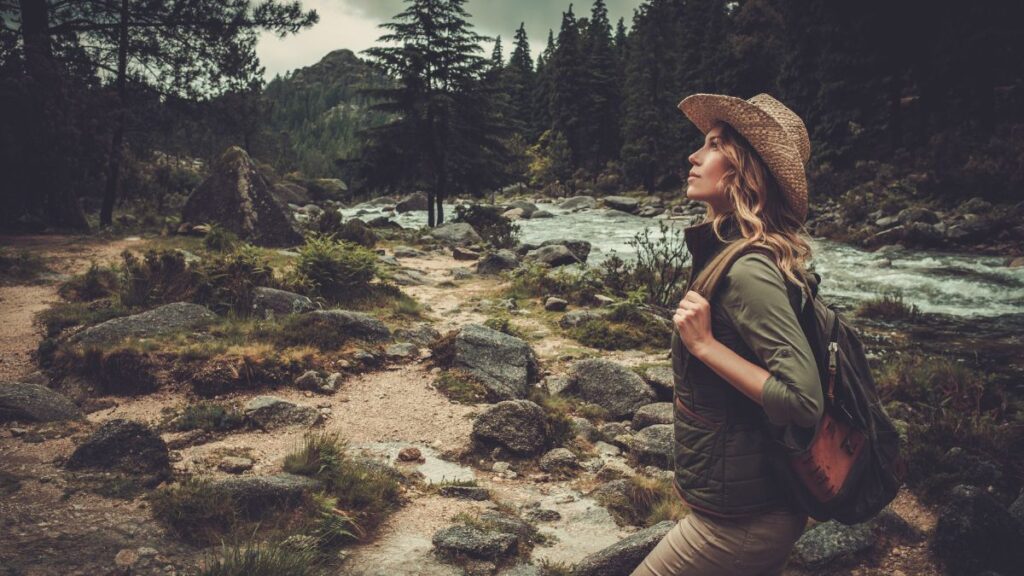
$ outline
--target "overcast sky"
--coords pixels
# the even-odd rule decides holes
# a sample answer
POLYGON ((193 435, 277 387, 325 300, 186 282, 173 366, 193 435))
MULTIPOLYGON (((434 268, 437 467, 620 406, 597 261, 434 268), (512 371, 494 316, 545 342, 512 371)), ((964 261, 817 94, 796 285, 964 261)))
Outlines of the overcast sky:
MULTIPOLYGON (((403 0, 301 0, 305 9, 315 9, 320 17, 319 23, 298 33, 281 39, 272 34, 264 33, 257 46, 257 54, 266 70, 267 80, 293 69, 313 65, 331 50, 347 48, 357 52, 373 45, 385 31, 378 26, 403 10, 403 0)), ((558 30, 563 12, 569 8, 570 0, 467 0, 466 9, 471 14, 470 21, 477 33, 489 36, 501 36, 506 60, 509 55, 514 33, 520 23, 524 21, 534 58, 545 47, 548 29, 558 30)), ((643 0, 605 0, 613 28, 620 17, 624 18, 628 29, 631 25, 633 11, 643 0)), ((593 0, 582 0, 573 3, 573 11, 578 16, 589 16, 593 0)), ((487 44, 483 55, 489 56, 493 44, 487 44)))

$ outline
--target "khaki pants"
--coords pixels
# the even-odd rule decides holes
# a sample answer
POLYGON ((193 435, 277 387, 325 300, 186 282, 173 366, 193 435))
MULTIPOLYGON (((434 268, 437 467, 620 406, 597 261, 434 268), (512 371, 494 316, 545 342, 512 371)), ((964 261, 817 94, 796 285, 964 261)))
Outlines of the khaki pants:
POLYGON ((677 523, 633 572, 631 576, 756 576, 781 575, 792 547, 802 533, 808 516, 785 509, 747 518, 725 519, 692 512, 677 523))

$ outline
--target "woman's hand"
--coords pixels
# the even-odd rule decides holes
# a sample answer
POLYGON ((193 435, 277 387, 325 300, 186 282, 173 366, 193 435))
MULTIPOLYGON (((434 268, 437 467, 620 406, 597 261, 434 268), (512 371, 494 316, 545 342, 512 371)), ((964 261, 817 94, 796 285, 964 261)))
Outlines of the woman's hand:
POLYGON ((709 302, 697 292, 691 290, 687 292, 679 304, 673 316, 673 322, 679 332, 680 338, 690 353, 699 357, 702 350, 715 341, 711 329, 711 319, 709 302))

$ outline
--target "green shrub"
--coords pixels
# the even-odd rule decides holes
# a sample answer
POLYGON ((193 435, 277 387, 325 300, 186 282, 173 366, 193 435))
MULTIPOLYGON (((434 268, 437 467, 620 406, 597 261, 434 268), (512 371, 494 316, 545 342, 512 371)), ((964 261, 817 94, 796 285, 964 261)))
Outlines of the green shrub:
POLYGON ((233 250, 239 243, 239 237, 233 232, 216 223, 212 223, 207 225, 209 229, 204 237, 203 242, 204 247, 208 250, 216 252, 227 252, 233 250))
POLYGON ((196 283, 193 300, 204 305, 221 314, 232 312, 239 316, 249 316, 253 307, 254 289, 259 286, 268 286, 273 284, 273 270, 256 247, 245 245, 228 254, 222 254, 211 257, 194 266, 196 283))
POLYGON ((336 434, 324 433, 317 434, 309 433, 304 437, 302 448, 287 455, 284 464, 284 470, 291 473, 313 477, 322 482, 327 493, 335 499, 338 507, 351 515, 354 529, 361 534, 376 527, 397 505, 400 495, 400 487, 397 480, 383 470, 350 458, 346 454, 347 443, 336 434))
POLYGON ((600 264, 596 273, 606 290, 621 298, 641 289, 644 295, 643 303, 670 309, 674 309, 682 298, 686 277, 689 271, 689 256, 680 230, 660 222, 658 237, 652 237, 650 227, 636 234, 628 243, 635 250, 635 257, 630 261, 624 260, 614 253, 600 264))
POLYGON ((237 504, 229 493, 219 487, 208 479, 190 477, 182 483, 156 490, 149 498, 154 517, 172 530, 179 536, 188 541, 201 544, 216 541, 220 535, 227 534, 237 526, 242 519, 237 504))
POLYGON ((377 273, 377 256, 373 252, 350 242, 336 240, 330 236, 314 235, 309 238, 301 249, 290 281, 299 291, 321 297, 334 302, 341 303, 357 298, 367 289, 377 273))
POLYGON ((315 576, 322 573, 319 567, 320 559, 317 549, 297 546, 287 542, 274 540, 270 542, 253 542, 231 545, 223 544, 220 557, 207 562, 205 568, 198 572, 198 576, 315 576))
POLYGON ((919 317, 921 313, 916 305, 904 303, 902 290, 896 289, 889 291, 884 291, 870 300, 861 303, 857 310, 856 314, 862 317, 889 320, 913 320, 919 317))
POLYGON ((497 207, 481 205, 465 205, 461 204, 456 207, 456 216, 453 222, 464 222, 470 224, 487 243, 496 248, 512 248, 517 242, 520 232, 519 226, 501 214, 497 207))
POLYGON ((526 339, 526 335, 518 328, 511 323, 511 319, 507 316, 499 316, 486 319, 483 324, 485 326, 494 330, 522 339, 526 339))
POLYGON ((283 323, 265 327, 257 333, 258 337, 275 343, 281 346, 312 346, 324 351, 331 351, 339 349, 352 338, 348 329, 326 319, 316 316, 301 316, 291 315, 285 319, 283 323))
POLYGON ((100 267, 94 261, 85 273, 76 276, 62 284, 58 291, 59 295, 64 299, 71 302, 91 302, 102 298, 106 298, 118 294, 120 278, 117 271, 113 269, 100 267))
POLYGON ((244 416, 236 407, 203 401, 198 403, 186 406, 179 417, 174 420, 175 429, 179 431, 186 431, 198 429, 206 431, 225 431, 240 428, 244 422, 244 416))
POLYGON ((130 308, 139 308, 181 301, 190 301, 194 293, 196 281, 195 273, 186 264, 184 253, 174 250, 148 250, 141 259, 126 250, 122 253, 123 265, 122 279, 120 283, 120 299, 122 304, 130 308))
POLYGON ((644 313, 635 305, 627 302, 616 305, 608 315, 588 320, 576 327, 568 330, 570 336, 585 345, 604 350, 650 349, 668 348, 671 335, 671 328, 644 313))
POLYGON ((595 296, 605 290, 595 270, 591 268, 561 267, 553 269, 538 263, 529 263, 515 269, 511 273, 512 282, 509 291, 510 296, 519 298, 536 297, 559 296, 576 305, 590 305, 596 302, 595 296))

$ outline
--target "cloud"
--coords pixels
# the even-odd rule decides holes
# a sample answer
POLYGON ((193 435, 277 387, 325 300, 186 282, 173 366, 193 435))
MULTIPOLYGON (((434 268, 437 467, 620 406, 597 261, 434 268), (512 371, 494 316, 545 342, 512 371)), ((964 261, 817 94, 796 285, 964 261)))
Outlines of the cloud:
MULTIPOLYGON (((282 39, 268 33, 262 35, 256 52, 266 69, 268 79, 277 74, 299 67, 312 65, 333 49, 347 48, 357 52, 373 45, 384 31, 377 26, 404 10, 405 1, 401 0, 302 0, 303 8, 316 9, 320 16, 320 22, 311 28, 282 39)), ((532 0, 468 0, 465 6, 475 31, 486 36, 502 36, 506 59, 509 54, 514 33, 522 21, 525 25, 534 57, 544 49, 549 28, 557 33, 564 11, 568 10, 570 1, 532 0)), ((641 0, 605 0, 613 27, 621 16, 629 27, 634 9, 641 4, 641 0)), ((590 0, 572 3, 576 17, 589 16, 592 4, 590 0)), ((492 45, 486 42, 484 55, 489 55, 492 45)))

